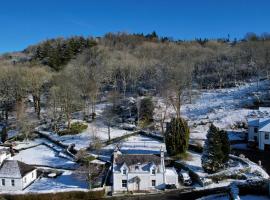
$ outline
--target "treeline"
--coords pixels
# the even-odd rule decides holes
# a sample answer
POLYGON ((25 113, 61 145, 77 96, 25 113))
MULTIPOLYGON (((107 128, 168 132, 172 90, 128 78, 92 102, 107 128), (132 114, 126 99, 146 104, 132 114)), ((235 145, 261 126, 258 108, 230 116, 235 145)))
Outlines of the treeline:
POLYGON ((25 53, 31 54, 33 59, 41 62, 42 64, 50 66, 53 69, 57 71, 61 70, 71 59, 75 58, 77 54, 82 53, 83 50, 89 48, 96 45, 96 41, 92 38, 76 37, 66 38, 68 39, 60 38, 47 40, 37 45, 31 46, 24 50, 25 53))
POLYGON ((270 37, 268 33, 257 35, 253 33, 249 33, 241 40, 230 41, 227 37, 215 40, 203 39, 199 38, 192 41, 186 41, 176 40, 166 37, 159 37, 155 32, 146 35, 143 34, 109 33, 100 38, 93 38, 73 37, 66 39, 60 38, 45 41, 37 45, 32 46, 23 51, 33 56, 34 61, 39 61, 57 71, 62 69, 73 59, 74 59, 86 49, 96 46, 100 49, 106 49, 108 53, 107 57, 112 59, 115 65, 114 74, 121 80, 117 81, 119 87, 123 88, 127 87, 130 89, 131 84, 125 83, 121 83, 125 77, 123 73, 116 72, 122 69, 121 65, 129 65, 134 71, 140 70, 140 77, 137 77, 137 82, 152 88, 155 81, 159 75, 157 74, 160 70, 160 65, 171 65, 167 59, 172 56, 184 65, 188 65, 192 73, 192 86, 196 85, 202 88, 212 88, 233 86, 241 82, 260 77, 268 77, 270 65, 270 37))

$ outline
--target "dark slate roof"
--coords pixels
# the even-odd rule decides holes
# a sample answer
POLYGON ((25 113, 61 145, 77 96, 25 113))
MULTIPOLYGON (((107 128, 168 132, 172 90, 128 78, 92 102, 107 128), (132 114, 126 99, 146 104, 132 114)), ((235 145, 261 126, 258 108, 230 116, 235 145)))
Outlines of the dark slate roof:
POLYGON ((24 177, 27 173, 32 171, 36 168, 32 166, 16 160, 4 160, 1 166, 0 171, 0 177, 13 178, 20 178, 24 177))
POLYGON ((115 163, 118 165, 122 165, 124 162, 128 166, 134 165, 139 163, 141 164, 152 163, 150 162, 157 164, 155 165, 160 165, 161 161, 160 157, 155 155, 139 154, 120 154, 122 155, 117 155, 116 160, 115 158, 115 163))

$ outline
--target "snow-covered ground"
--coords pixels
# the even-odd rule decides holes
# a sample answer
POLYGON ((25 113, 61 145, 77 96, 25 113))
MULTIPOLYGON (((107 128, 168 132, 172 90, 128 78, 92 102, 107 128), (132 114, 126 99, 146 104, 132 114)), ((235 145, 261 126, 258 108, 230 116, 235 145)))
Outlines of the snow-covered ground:
MULTIPOLYGON (((125 139, 118 144, 121 152, 129 154, 159 154, 162 147, 165 151, 165 144, 155 139, 140 135, 134 135, 136 136, 132 136, 125 139)), ((112 144, 107 146, 103 149, 112 150, 115 148, 116 144, 112 144)))
MULTIPOLYGON (((239 197, 241 198, 239 199, 244 200, 269 200, 270 198, 266 196, 252 195, 244 195, 239 197)), ((205 197, 199 199, 202 200, 230 200, 230 199, 229 195, 212 195, 205 197)))
POLYGON ((58 192, 69 191, 87 191, 88 186, 86 182, 78 179, 72 174, 72 171, 69 171, 65 170, 64 173, 56 178, 42 178, 37 180, 25 190, 25 192, 38 193, 58 192))
MULTIPOLYGON (((221 89, 205 90, 201 91, 199 96, 194 97, 193 102, 190 104, 185 103, 181 108, 182 116, 186 118, 189 122, 191 129, 191 139, 205 141, 209 125, 208 123, 212 122, 220 128, 228 130, 232 129, 235 124, 239 122, 245 122, 248 115, 252 110, 244 108, 245 106, 252 105, 253 101, 257 99, 258 94, 265 94, 268 92, 270 84, 269 81, 260 81, 257 89, 257 83, 251 83, 243 85, 238 87, 227 89, 221 89)), ((163 113, 164 109, 164 105, 161 99, 157 99, 157 109, 155 109, 155 118, 159 118, 163 113)), ((174 111, 172 107, 169 107, 166 113, 168 119, 173 115, 174 111)))
MULTIPOLYGON (((104 109, 106 108, 107 104, 103 103, 96 105, 96 109, 97 119, 90 123, 87 123, 88 127, 86 130, 79 134, 74 135, 70 135, 60 136, 58 134, 51 132, 46 131, 42 131, 42 133, 46 134, 56 141, 60 141, 62 143, 66 145, 75 144, 75 149, 79 150, 80 149, 89 147, 89 145, 91 142, 93 137, 98 137, 101 141, 105 141, 108 140, 108 128, 104 123, 101 116, 104 109)), ((114 138, 123 136, 123 135, 131 133, 131 131, 124 130, 117 127, 111 127, 110 130, 110 138, 112 139, 114 138)), ((82 120, 75 119, 71 121, 73 122, 80 121, 82 120)), ((77 118, 81 118, 80 113, 79 115, 78 113, 77 118)))
POLYGON ((13 157, 14 160, 18 160, 32 165, 41 165, 53 167, 58 168, 66 168, 71 169, 75 167, 76 163, 65 158, 59 157, 58 153, 52 149, 44 145, 38 145, 38 146, 24 150, 21 151, 13 157))

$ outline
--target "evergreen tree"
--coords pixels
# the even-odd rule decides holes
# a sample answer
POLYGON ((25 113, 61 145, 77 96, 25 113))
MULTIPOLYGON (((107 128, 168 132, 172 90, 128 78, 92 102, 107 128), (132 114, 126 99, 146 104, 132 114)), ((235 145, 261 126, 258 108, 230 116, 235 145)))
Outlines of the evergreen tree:
POLYGON ((166 148, 169 155, 173 156, 181 153, 185 153, 188 148, 189 142, 189 137, 190 133, 189 128, 187 123, 184 119, 180 118, 173 118, 169 124, 167 126, 165 137, 166 148))
POLYGON ((227 132, 222 130, 221 129, 220 134, 221 141, 222 147, 221 147, 223 154, 223 163, 224 163, 228 162, 229 158, 230 150, 230 144, 227 132))
POLYGON ((141 100, 140 105, 139 119, 145 123, 146 124, 148 124, 152 122, 153 120, 154 105, 151 97, 146 97, 141 100))
POLYGON ((6 126, 5 125, 2 129, 1 134, 1 142, 3 143, 8 139, 8 135, 6 126))
POLYGON ((205 171, 209 173, 213 173, 221 169, 228 160, 229 159, 229 155, 230 149, 228 137, 226 132, 221 130, 221 131, 216 127, 212 124, 211 125, 207 134, 207 139, 204 146, 204 149, 202 157, 202 166, 205 171))

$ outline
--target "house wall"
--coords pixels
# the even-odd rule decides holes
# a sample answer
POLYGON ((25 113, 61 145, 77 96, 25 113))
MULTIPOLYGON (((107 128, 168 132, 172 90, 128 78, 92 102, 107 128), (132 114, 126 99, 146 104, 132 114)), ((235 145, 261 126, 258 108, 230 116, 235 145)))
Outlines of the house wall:
POLYGON ((259 132, 259 148, 260 150, 264 150, 265 146, 265 144, 270 144, 270 139, 266 139, 265 140, 265 135, 268 134, 269 134, 269 138, 270 138, 270 133, 263 132, 259 132))
POLYGON ((23 189, 27 187, 29 185, 35 180, 36 180, 37 176, 37 171, 36 169, 32 171, 25 175, 22 180, 22 185, 23 189))
POLYGON ((248 140, 250 141, 254 141, 254 136, 257 136, 258 140, 259 138, 258 137, 258 133, 256 133, 255 134, 254 129, 256 127, 250 126, 248 128, 248 140))
POLYGON ((165 187, 165 184, 163 180, 163 173, 157 173, 154 175, 153 175, 149 172, 130 172, 125 175, 120 172, 114 172, 113 175, 113 191, 115 192, 128 191, 132 191, 137 190, 136 183, 134 180, 134 178, 138 176, 140 179, 140 190, 146 190, 161 189, 165 187), (123 188, 122 185, 122 180, 127 180, 127 188, 123 188), (156 182, 156 186, 154 187, 152 187, 152 180, 155 180, 156 182))
POLYGON ((166 184, 168 184, 172 185, 173 183, 177 188, 179 184, 178 183, 178 175, 177 174, 174 176, 170 175, 166 175, 166 184))
POLYGON ((16 178, 10 178, 0 177, 0 190, 3 191, 11 191, 22 190, 22 179, 20 178, 14 179, 16 178), (5 185, 2 185, 2 179, 6 180, 5 181, 5 185), (14 181, 14 186, 11 185, 13 179, 14 181))
POLYGON ((35 169, 27 174, 22 178, 10 178, 0 177, 0 191, 15 191, 22 190, 32 183, 37 177, 37 170, 35 169), (5 185, 2 185, 2 179, 5 179, 5 185), (12 186, 12 180, 14 180, 14 186, 12 186), (32 175, 33 172, 33 177, 32 175))

